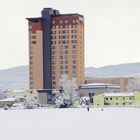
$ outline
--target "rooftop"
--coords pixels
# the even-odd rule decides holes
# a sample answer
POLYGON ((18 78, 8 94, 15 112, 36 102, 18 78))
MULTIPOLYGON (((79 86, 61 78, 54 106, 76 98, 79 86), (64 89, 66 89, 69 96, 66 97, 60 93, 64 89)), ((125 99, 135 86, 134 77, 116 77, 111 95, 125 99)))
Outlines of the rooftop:
POLYGON ((117 96, 122 97, 127 97, 134 96, 134 93, 104 93, 104 95, 103 93, 104 97, 119 97, 117 96))
POLYGON ((91 83, 89 84, 84 84, 80 85, 80 88, 119 88, 121 87, 113 84, 101 83, 91 83))

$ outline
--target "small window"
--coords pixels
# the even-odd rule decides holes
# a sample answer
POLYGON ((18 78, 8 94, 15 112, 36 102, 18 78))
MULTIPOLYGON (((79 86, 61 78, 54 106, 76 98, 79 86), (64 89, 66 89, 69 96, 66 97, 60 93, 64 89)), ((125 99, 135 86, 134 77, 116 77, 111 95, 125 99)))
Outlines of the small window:
POLYGON ((65 46, 65 49, 68 49, 68 46, 65 46))
POLYGON ((72 48, 75 49, 76 47, 76 45, 73 45, 72 48))
POLYGON ((118 98, 115 99, 118 100, 118 98))
POLYGON ((108 98, 104 98, 107 100, 108 100, 108 98))
POLYGON ((118 103, 115 104, 118 105, 118 103))
POLYGON ((59 26, 60 29, 64 28, 62 27, 64 26, 59 26))
POLYGON ((112 100, 112 98, 109 99, 112 100))
POLYGON ((65 25, 65 28, 68 28, 68 25, 65 25))
POLYGON ((55 24, 55 20, 54 21, 53 19, 52 24, 55 24))
POLYGON ((76 25, 72 25, 72 28, 76 28, 76 25))
POLYGON ((65 23, 68 23, 68 20, 65 20, 65 23))
POLYGON ((76 19, 75 21, 73 18, 72 23, 76 23, 76 19))
POLYGON ((122 104, 125 105, 125 103, 122 104))
POLYGON ((76 69, 76 65, 73 65, 73 69, 76 69))
POLYGON ((61 25, 63 22, 63 20, 62 20, 59 21, 61 25))

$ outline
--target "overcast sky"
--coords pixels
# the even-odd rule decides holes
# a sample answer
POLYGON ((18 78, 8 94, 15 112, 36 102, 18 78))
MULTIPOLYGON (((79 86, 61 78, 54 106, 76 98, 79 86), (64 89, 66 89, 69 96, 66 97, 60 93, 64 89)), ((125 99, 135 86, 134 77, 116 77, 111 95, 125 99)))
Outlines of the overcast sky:
POLYGON ((27 21, 24 19, 27 17, 39 17, 41 14, 41 10, 46 7, 51 7, 58 10, 62 13, 77 13, 81 14, 85 16, 85 66, 87 67, 89 66, 98 67, 106 65, 111 65, 123 63, 136 62, 140 62, 140 0, 0 0, 0 15, 1 19, 0 26, 0 69, 10 68, 11 67, 28 64, 28 28, 27 21))

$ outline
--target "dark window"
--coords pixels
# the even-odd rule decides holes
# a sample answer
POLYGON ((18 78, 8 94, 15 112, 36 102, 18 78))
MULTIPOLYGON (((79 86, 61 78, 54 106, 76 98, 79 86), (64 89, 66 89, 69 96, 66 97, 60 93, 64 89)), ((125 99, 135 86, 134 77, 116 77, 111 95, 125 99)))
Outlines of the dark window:
POLYGON ((112 98, 109 99, 112 100, 112 98))
POLYGON ((36 41, 32 41, 32 44, 36 44, 36 41))

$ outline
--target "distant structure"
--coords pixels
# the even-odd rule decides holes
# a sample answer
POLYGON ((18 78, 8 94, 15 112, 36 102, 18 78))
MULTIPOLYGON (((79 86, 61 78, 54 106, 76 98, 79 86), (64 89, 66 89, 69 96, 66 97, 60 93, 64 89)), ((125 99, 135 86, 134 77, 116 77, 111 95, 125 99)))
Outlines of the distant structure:
POLYGON ((37 18, 27 18, 29 27, 29 62, 30 82, 29 84, 31 89, 58 89, 60 88, 59 81, 61 74, 65 73, 68 74, 70 80, 73 77, 75 77, 78 85, 83 84, 85 80, 84 75, 85 75, 84 58, 84 17, 81 15, 76 13, 68 14, 60 14, 60 12, 51 8, 44 8, 41 13, 42 13, 42 16, 37 18))
POLYGON ((89 84, 84 84, 80 85, 78 92, 80 97, 87 96, 89 97, 91 102, 93 101, 93 97, 96 95, 100 95, 104 93, 113 93, 120 92, 120 86, 115 85, 113 84, 99 83, 91 83, 89 84))
POLYGON ((107 105, 108 106, 136 106, 140 107, 140 92, 128 92, 126 93, 106 93, 99 95, 94 96, 93 99, 93 104, 95 107, 99 107, 102 106, 102 107, 107 105))
POLYGON ((125 92, 130 91, 130 85, 134 85, 132 84, 136 82, 135 81, 139 78, 133 77, 114 77, 110 78, 90 78, 86 79, 86 83, 88 84, 93 83, 101 83, 114 84, 120 86, 120 90, 121 92, 125 92))

